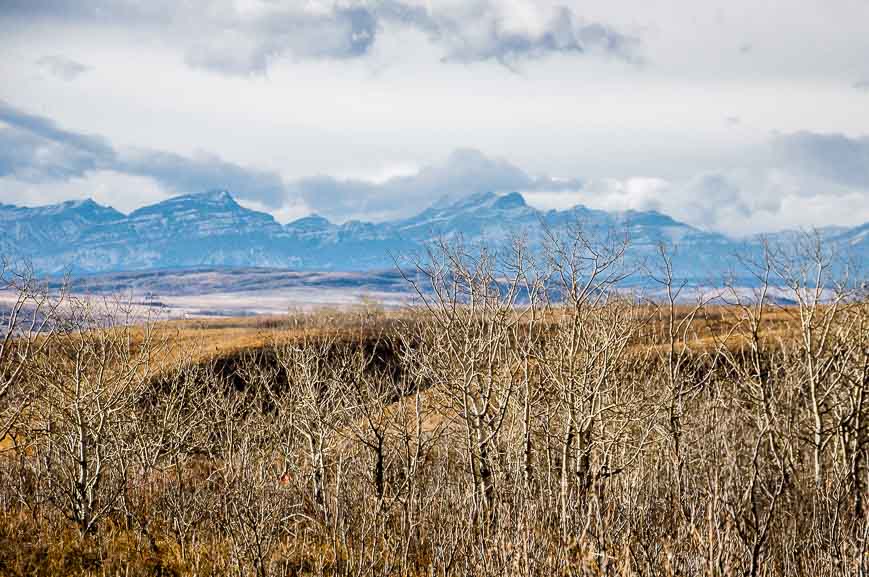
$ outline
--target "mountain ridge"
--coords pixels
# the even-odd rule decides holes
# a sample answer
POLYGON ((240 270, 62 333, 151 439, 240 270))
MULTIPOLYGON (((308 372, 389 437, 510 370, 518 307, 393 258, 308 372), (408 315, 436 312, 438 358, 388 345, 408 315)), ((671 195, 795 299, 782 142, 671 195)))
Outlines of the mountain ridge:
MULTIPOLYGON (((521 193, 478 192, 447 202, 440 198, 428 208, 409 218, 382 222, 349 221, 338 224, 315 213, 282 225, 270 214, 241 206, 228 190, 218 189, 168 198, 125 214, 89 199, 31 208, 0 204, 0 249, 5 257, 30 260, 37 272, 101 273, 208 266, 235 267, 271 267, 302 270, 365 271, 393 268, 400 256, 421 252, 433 236, 503 247, 516 234, 522 234, 532 249, 542 246, 547 231, 561 231, 578 223, 593 234, 606 234, 621 230, 630 240, 629 259, 637 263, 654 255, 661 243, 678 246, 675 265, 693 280, 723 273, 731 256, 760 248, 759 238, 739 240, 688 225, 658 211, 608 212, 577 205, 568 209, 543 211, 528 205, 521 193)), ((826 236, 856 250, 862 258, 869 255, 869 223, 855 227, 831 229, 826 236)))

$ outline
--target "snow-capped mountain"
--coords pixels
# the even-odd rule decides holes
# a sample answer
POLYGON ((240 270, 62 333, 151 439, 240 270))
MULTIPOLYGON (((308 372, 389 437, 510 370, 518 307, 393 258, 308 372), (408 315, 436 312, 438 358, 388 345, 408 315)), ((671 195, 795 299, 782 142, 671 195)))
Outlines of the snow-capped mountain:
POLYGON ((708 267, 710 254, 718 255, 735 251, 739 244, 719 234, 704 232, 655 211, 611 213, 579 206, 563 211, 541 211, 526 204, 521 194, 515 192, 504 195, 485 193, 472 195, 451 203, 439 202, 417 215, 408 219, 376 224, 352 222, 336 225, 321 217, 306 217, 285 226, 299 244, 304 244, 309 250, 299 254, 299 262, 305 268, 318 269, 327 264, 337 269, 378 268, 395 266, 395 257, 420 251, 433 238, 459 239, 469 245, 482 244, 503 248, 516 235, 522 236, 532 249, 541 247, 549 234, 576 226, 597 239, 609 234, 614 242, 627 239, 631 247, 629 257, 636 264, 655 253, 661 243, 680 246, 676 258, 682 270, 691 270, 691 276, 720 273, 720 269, 708 267))
MULTIPOLYGON (((674 266, 681 276, 701 281, 717 277, 728 270, 733 256, 759 249, 758 240, 737 241, 716 233, 703 231, 655 211, 611 213, 579 206, 564 211, 542 211, 529 206, 520 194, 478 193, 453 202, 441 201, 417 215, 407 219, 377 223, 354 221, 338 224, 314 214, 282 226, 270 215, 240 206, 227 191, 212 191, 176 197, 139 209, 127 215, 89 200, 32 208, 0 205, 0 252, 8 258, 29 259, 40 273, 57 273, 68 270, 77 273, 136 271, 162 268, 213 267, 266 267, 327 271, 363 271, 392 269, 402 256, 419 253, 432 238, 462 239, 467 244, 482 244, 501 249, 516 233, 524 237, 532 249, 542 246, 547 231, 557 233, 575 225, 599 239, 604 234, 629 241, 628 259, 637 266, 652 258, 661 243, 675 248, 674 266)), ((869 257, 869 223, 850 229, 829 230, 829 239, 853 249, 859 257, 869 257)))
POLYGON ((856 227, 842 231, 838 231, 832 238, 838 243, 869 255, 869 223, 865 223, 856 227))
POLYGON ((109 207, 102 206, 89 199, 81 201, 69 201, 58 204, 32 208, 19 207, 0 203, 0 246, 14 248, 27 246, 36 251, 50 251, 56 247, 78 242, 82 235, 96 226, 124 218, 123 214, 109 207))

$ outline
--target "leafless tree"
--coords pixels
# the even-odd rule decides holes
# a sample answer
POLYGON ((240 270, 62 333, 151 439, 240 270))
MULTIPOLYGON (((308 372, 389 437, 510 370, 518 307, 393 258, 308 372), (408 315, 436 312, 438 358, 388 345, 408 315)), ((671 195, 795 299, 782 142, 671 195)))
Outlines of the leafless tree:
POLYGON ((637 269, 625 237, 587 228, 570 227, 516 240, 499 252, 442 239, 403 273, 418 293, 414 306, 391 312, 370 302, 349 310, 295 312, 286 318, 251 321, 256 336, 222 350, 200 341, 210 321, 194 327, 139 318, 134 307, 100 304, 97 299, 65 299, 61 307, 35 282, 13 318, 2 351, 6 439, 0 458, 0 574, 330 575, 821 575, 864 576, 869 562, 869 429, 867 392, 869 321, 864 283, 815 236, 793 237, 793 243, 743 255, 739 275, 716 294, 690 297, 671 249, 662 247, 648 269, 637 269), (654 289, 644 296, 625 287, 627 274, 644 274, 654 289), (53 320, 25 330, 39 301, 53 320))
POLYGON ((100 306, 85 300, 71 300, 65 313, 61 334, 43 349, 32 370, 37 390, 27 432, 33 443, 35 473, 45 479, 45 490, 49 501, 73 522, 83 535, 91 532, 99 520, 115 507, 124 489, 122 463, 130 448, 124 441, 132 421, 129 414, 140 398, 151 372, 154 333, 149 323, 133 326, 132 312, 109 303, 100 306))
POLYGON ((0 343, 0 439, 5 438, 29 403, 31 397, 19 385, 31 360, 39 355, 50 342, 57 331, 57 312, 65 297, 65 282, 53 293, 43 284, 39 282, 30 266, 25 264, 17 268, 3 258, 0 262, 0 343))

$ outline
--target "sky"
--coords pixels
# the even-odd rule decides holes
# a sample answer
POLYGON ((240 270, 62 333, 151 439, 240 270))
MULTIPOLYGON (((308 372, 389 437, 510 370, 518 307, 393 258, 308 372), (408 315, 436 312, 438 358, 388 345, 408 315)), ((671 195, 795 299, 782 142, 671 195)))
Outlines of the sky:
POLYGON ((282 223, 315 212, 338 222, 354 219, 375 221, 410 216, 440 199, 487 191, 519 191, 539 209, 566 208, 579 203, 608 210, 658 210, 697 227, 737 236, 794 228, 858 225, 869 220, 869 3, 864 0, 750 0, 710 1, 545 0, 0 0, 0 203, 38 205, 88 197, 126 212, 174 195, 225 187, 245 206, 273 213, 282 223))

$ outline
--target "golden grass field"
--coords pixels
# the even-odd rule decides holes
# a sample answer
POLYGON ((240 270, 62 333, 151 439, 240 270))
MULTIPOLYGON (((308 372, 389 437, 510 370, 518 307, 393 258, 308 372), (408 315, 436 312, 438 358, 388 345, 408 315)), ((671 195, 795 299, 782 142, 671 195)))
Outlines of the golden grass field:
POLYGON ((818 575, 857 575, 868 563, 869 510, 862 499, 867 467, 856 457, 869 451, 859 379, 865 305, 858 302, 838 310, 819 304, 810 320, 800 307, 766 306, 754 342, 749 319, 761 309, 717 306, 612 305, 597 309, 546 308, 531 318, 520 305, 492 315, 462 316, 461 311, 383 310, 371 306, 276 316, 172 320, 58 334, 29 370, 22 386, 24 409, 0 445, 0 575, 281 575, 818 575), (806 374, 825 387, 815 427, 806 374), (816 339, 823 328, 835 336, 821 349, 806 349, 806 330, 816 339), (807 374, 808 357, 833 372, 807 374))

